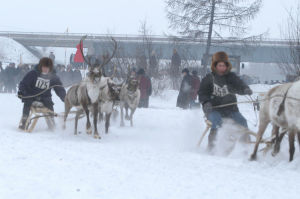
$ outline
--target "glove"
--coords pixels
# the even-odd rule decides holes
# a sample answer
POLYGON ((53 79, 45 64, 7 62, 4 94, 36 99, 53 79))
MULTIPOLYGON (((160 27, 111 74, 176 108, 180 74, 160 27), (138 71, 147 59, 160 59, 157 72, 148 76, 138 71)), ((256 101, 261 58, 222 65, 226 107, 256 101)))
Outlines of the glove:
POLYGON ((251 89, 250 88, 246 88, 244 91, 244 94, 248 95, 252 95, 253 93, 251 89))
POLYGON ((206 114, 204 115, 208 115, 212 110, 212 106, 211 102, 205 102, 207 103, 203 104, 203 112, 206 114))
POLYGON ((20 91, 18 91, 17 95, 19 99, 22 99, 23 93, 20 91))

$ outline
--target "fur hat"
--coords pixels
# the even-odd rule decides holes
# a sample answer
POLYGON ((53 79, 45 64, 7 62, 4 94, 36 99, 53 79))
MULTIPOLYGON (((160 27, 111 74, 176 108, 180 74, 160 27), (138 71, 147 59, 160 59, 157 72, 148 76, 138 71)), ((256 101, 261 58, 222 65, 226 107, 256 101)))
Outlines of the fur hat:
POLYGON ((227 72, 230 72, 232 68, 232 66, 229 60, 228 56, 225 52, 221 51, 216 53, 212 56, 211 68, 212 72, 215 72, 216 70, 216 66, 218 62, 224 62, 226 64, 227 68, 227 72))

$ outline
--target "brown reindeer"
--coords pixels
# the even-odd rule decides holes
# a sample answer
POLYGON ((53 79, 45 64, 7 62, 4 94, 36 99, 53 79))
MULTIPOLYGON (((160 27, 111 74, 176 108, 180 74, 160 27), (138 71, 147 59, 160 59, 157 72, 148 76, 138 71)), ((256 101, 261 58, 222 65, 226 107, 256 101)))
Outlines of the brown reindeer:
POLYGON ((299 109, 300 105, 300 82, 296 82, 294 83, 290 83, 277 86, 271 89, 267 94, 262 104, 259 116, 259 128, 256 143, 253 152, 251 156, 251 160, 255 160, 259 144, 266 129, 269 123, 273 123, 273 133, 275 136, 275 144, 274 149, 272 154, 275 155, 279 152, 280 147, 280 143, 285 133, 288 132, 290 149, 289 150, 290 156, 288 161, 292 161, 293 159, 295 148, 294 144, 295 140, 295 136, 297 133, 299 143, 300 145, 300 113, 299 109), (282 130, 279 135, 279 131, 280 127, 282 130))
POLYGON ((65 106, 64 125, 65 128, 65 123, 68 115, 72 107, 78 107, 75 119, 75 130, 74 134, 77 135, 77 128, 78 120, 80 115, 84 111, 87 118, 86 126, 86 130, 88 134, 92 134, 91 125, 89 115, 90 109, 93 114, 94 134, 94 138, 100 138, 97 128, 98 112, 98 108, 99 98, 101 90, 105 88, 107 84, 106 79, 103 79, 102 70, 104 65, 110 62, 110 61, 114 56, 117 49, 117 45, 116 41, 112 38, 112 40, 114 43, 114 50, 111 56, 103 60, 101 64, 98 59, 92 65, 89 60, 87 60, 82 51, 83 40, 87 37, 85 35, 80 41, 80 50, 86 64, 88 64, 88 69, 89 71, 86 78, 77 85, 72 86, 68 91, 65 100, 65 106))

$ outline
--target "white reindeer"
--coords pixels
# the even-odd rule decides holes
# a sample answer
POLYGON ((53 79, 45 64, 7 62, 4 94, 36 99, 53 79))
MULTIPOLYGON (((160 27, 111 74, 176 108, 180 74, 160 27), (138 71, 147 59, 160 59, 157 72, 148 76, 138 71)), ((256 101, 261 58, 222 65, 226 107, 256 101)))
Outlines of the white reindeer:
POLYGON ((284 84, 273 88, 267 93, 261 107, 259 117, 259 129, 257 134, 257 138, 253 153, 251 156, 251 160, 255 160, 259 144, 266 129, 269 123, 273 123, 274 129, 273 134, 277 135, 276 136, 275 145, 273 153, 274 156, 279 151, 278 144, 280 144, 282 138, 286 131, 287 133, 288 131, 290 149, 289 150, 290 156, 288 161, 292 161, 293 159, 295 148, 294 144, 295 140, 295 136, 297 133, 299 143, 300 145, 300 85, 300 81, 297 82, 284 84), (283 129, 281 134, 279 137, 278 134, 279 128, 283 129))
POLYGON ((112 78, 106 78, 106 80, 105 80, 107 83, 105 87, 101 90, 99 98, 99 106, 100 118, 103 118, 103 114, 105 114, 105 132, 108 133, 108 131, 110 124, 110 118, 113 111, 113 108, 117 101, 119 101, 121 86, 114 83, 111 79, 112 78))

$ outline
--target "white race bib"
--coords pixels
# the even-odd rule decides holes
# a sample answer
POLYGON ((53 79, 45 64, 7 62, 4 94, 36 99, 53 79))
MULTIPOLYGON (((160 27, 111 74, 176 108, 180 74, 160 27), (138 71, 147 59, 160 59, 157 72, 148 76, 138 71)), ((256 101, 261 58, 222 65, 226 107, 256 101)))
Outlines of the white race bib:
POLYGON ((40 89, 49 89, 50 87, 50 80, 48 79, 46 79, 39 77, 38 76, 35 86, 36 87, 40 89))
POLYGON ((222 87, 214 83, 213 85, 214 87, 213 91, 213 95, 220 97, 223 97, 229 94, 230 94, 228 89, 227 85, 225 85, 222 87))

